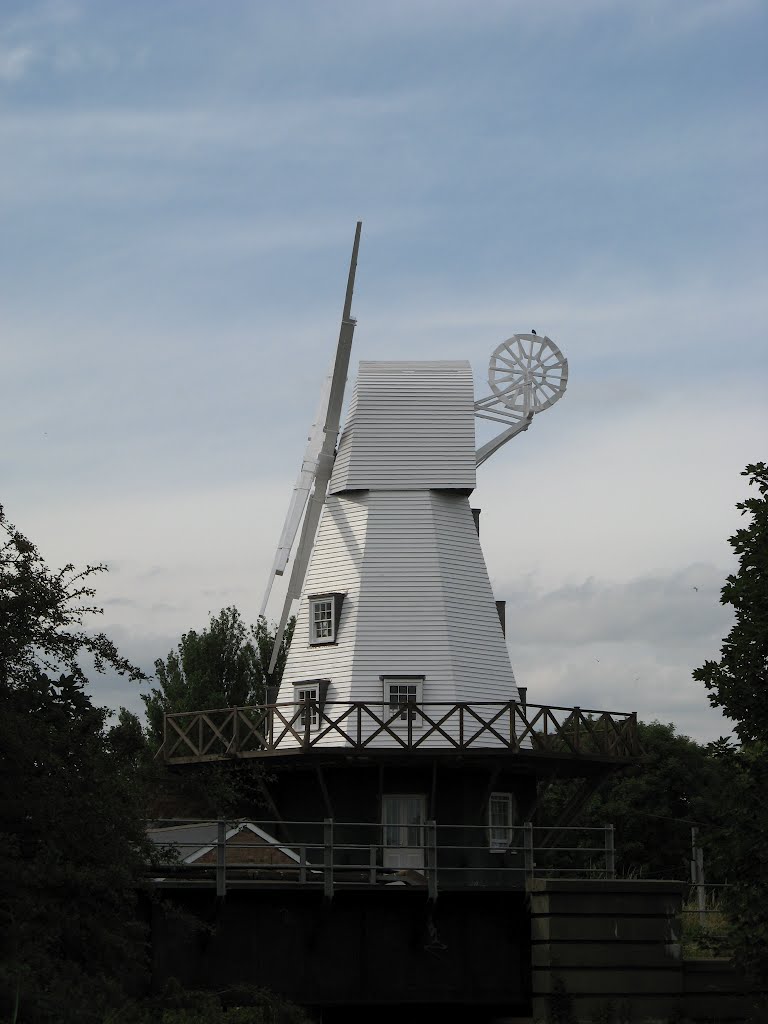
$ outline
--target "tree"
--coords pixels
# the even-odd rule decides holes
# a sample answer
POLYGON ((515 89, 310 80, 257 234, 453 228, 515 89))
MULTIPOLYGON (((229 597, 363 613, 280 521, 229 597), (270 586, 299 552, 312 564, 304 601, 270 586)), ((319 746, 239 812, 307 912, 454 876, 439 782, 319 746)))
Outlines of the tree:
POLYGON ((694 679, 703 682, 709 693, 709 701, 736 722, 734 730, 742 742, 768 744, 768 467, 765 463, 749 464, 741 475, 749 477, 749 484, 757 487, 760 497, 751 497, 735 505, 742 515, 751 515, 751 520, 728 540, 739 560, 737 573, 728 576, 721 592, 721 603, 733 606, 736 621, 723 643, 720 662, 708 661, 693 673, 694 679))
MULTIPOLYGON (((610 822, 615 826, 616 866, 620 875, 652 878, 683 879, 688 878, 692 824, 714 829, 719 825, 729 777, 724 765, 712 756, 707 748, 686 736, 677 733, 673 724, 638 722, 638 736, 646 757, 643 763, 609 777, 588 801, 580 813, 577 824, 596 828, 610 822)), ((561 782, 553 785, 546 794, 539 816, 543 824, 552 823, 575 789, 575 783, 561 782)), ((580 842, 592 847, 595 841, 575 834, 580 842)), ((718 865, 708 862, 713 873, 718 865)))
POLYGON ((227 607, 211 618, 208 627, 199 633, 193 630, 183 634, 176 651, 170 651, 165 660, 157 659, 155 666, 159 686, 142 696, 147 712, 150 741, 156 748, 162 743, 164 714, 265 703, 269 688, 279 685, 296 619, 291 619, 285 632, 274 672, 270 674, 268 669, 275 637, 262 616, 255 625, 248 628, 236 607, 227 607))
POLYGON ((89 603, 94 594, 88 579, 106 567, 92 565, 78 572, 71 564, 56 572, 49 570, 34 544, 8 523, 0 508, 0 811, 0 1011, 4 1018, 28 1022, 100 1022, 108 1006, 119 1006, 143 970, 144 934, 135 912, 137 885, 148 856, 141 794, 136 783, 137 736, 127 713, 113 729, 108 726, 109 711, 94 706, 83 691, 86 679, 80 658, 90 656, 99 672, 108 665, 136 680, 144 674, 121 656, 103 633, 93 636, 80 629, 85 616, 100 611, 89 603))
POLYGON ((36 679, 40 673, 66 673, 81 685, 87 682, 80 660, 83 655, 92 657, 96 671, 102 672, 107 665, 134 680, 147 679, 146 674, 119 655, 114 644, 102 633, 91 635, 73 627, 82 625, 84 616, 103 614, 103 609, 83 602, 95 597, 95 590, 86 582, 94 575, 108 570, 104 564, 90 565, 79 571, 70 563, 54 573, 48 568, 35 545, 8 522, 0 506, 0 614, 0 686, 19 685, 26 680, 36 679))
POLYGON ((739 750, 723 739, 713 748, 731 774, 733 781, 721 847, 731 866, 730 886, 726 891, 726 907, 731 920, 734 958, 758 985, 768 989, 768 812, 765 801, 768 786, 768 467, 765 463, 749 464, 742 474, 759 493, 735 505, 750 520, 728 540, 738 558, 738 572, 728 576, 721 592, 721 603, 733 606, 736 621, 724 641, 719 662, 708 661, 693 673, 695 679, 704 683, 711 703, 736 722, 734 729, 742 744, 739 750))

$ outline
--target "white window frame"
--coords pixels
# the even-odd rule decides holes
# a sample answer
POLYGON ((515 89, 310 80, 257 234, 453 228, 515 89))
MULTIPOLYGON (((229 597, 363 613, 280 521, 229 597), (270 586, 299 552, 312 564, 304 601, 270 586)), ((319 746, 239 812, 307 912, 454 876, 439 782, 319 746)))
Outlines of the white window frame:
POLYGON ((332 594, 319 597, 311 598, 309 603, 310 609, 310 644, 315 645, 331 644, 335 642, 336 631, 335 624, 335 603, 332 594), (329 631, 327 635, 317 636, 316 629, 318 622, 327 623, 329 631), (328 618, 318 619, 317 611, 327 605, 329 614, 328 618))
POLYGON ((413 695, 413 703, 421 708, 423 701, 423 690, 425 677, 421 675, 393 675, 380 677, 383 685, 384 719, 390 719, 398 706, 402 706, 402 711, 395 720, 390 722, 390 727, 408 728, 409 724, 415 729, 422 728, 424 724, 423 718, 413 711, 408 709, 404 701, 392 701, 392 687, 407 687, 413 695))
POLYGON ((491 852, 502 853, 506 851, 512 843, 516 805, 514 795, 510 792, 492 792, 489 797, 487 813, 488 817, 488 845, 491 852), (502 814, 503 820, 500 824, 496 813, 499 809, 503 809, 502 814))
POLYGON ((337 643, 337 636, 344 593, 330 593, 314 594, 309 596, 309 627, 308 634, 310 646, 319 646, 337 643), (320 620, 316 619, 316 609, 324 605, 328 605, 331 615, 320 620), (319 620, 329 625, 329 631, 321 636, 316 635, 316 624, 319 620))
POLYGON ((312 731, 320 729, 323 722, 324 708, 331 679, 323 678, 310 678, 312 679, 296 680, 292 683, 294 691, 294 703, 299 714, 297 719, 294 719, 294 727, 304 730, 308 728, 312 731), (311 701, 310 706, 306 705, 305 701, 311 701))
POLYGON ((320 699, 319 687, 316 683, 308 684, 297 686, 295 694, 296 703, 300 710, 300 716, 297 724, 304 730, 307 725, 307 718, 309 715, 309 729, 318 729, 320 722, 320 709, 319 705, 320 699), (309 699, 313 703, 308 706, 303 703, 309 699))

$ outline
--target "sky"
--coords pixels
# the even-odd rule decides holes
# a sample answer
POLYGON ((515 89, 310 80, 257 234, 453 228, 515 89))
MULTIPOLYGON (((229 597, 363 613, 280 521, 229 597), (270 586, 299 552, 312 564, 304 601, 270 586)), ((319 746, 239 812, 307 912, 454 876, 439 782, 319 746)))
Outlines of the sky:
MULTIPOLYGON (((482 508, 482 540, 495 595, 506 599, 510 656, 530 702, 633 711, 705 742, 730 730, 690 672, 717 653, 732 621, 718 594, 734 564, 727 539, 741 523, 734 506, 749 491, 740 471, 767 456, 766 253, 768 9, 762 0, 407 0, 341 2, 166 0, 0 0, 0 504, 52 565, 107 563, 96 594, 105 614, 95 623, 149 673, 185 633, 232 603, 254 621, 321 386, 336 341, 355 221, 364 224, 353 311, 358 323, 352 360, 400 358, 471 360, 481 398, 492 349, 516 331, 550 335, 570 361, 568 394, 480 469, 473 504, 482 508)), ((141 710, 139 686, 109 674, 92 680, 91 697, 99 704, 141 710)), ((269 614, 279 615, 278 587, 269 614)))

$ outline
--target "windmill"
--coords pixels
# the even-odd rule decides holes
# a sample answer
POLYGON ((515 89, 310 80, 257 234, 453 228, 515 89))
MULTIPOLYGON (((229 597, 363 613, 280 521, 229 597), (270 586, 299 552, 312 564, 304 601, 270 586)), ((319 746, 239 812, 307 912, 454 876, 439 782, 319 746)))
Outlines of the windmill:
MULTIPOLYGON (((345 429, 336 448, 354 325, 350 311, 361 226, 358 222, 336 357, 315 419, 274 561, 273 575, 284 573, 306 504, 306 510, 275 642, 270 672, 274 667, 287 619, 298 597, 302 602, 278 697, 280 705, 308 704, 314 728, 321 726, 326 701, 337 703, 366 701, 391 710, 390 722, 412 722, 414 716, 399 714, 400 705, 451 705, 467 700, 509 702, 519 696, 468 497, 475 487, 476 468, 562 396, 567 383, 568 363, 548 336, 516 333, 493 350, 488 371, 489 395, 475 402, 471 367, 465 361, 361 362, 345 429), (475 416, 504 424, 500 435, 476 449, 475 416)), ((431 739, 436 744, 450 727, 446 725, 431 739)), ((389 724, 376 742, 387 745, 389 724)), ((338 733, 327 737, 328 744, 338 743, 338 733)))
MULTIPOLYGON (((491 354, 487 395, 477 400, 469 361, 361 361, 343 432, 339 431, 353 332, 351 305, 361 226, 357 226, 336 353, 307 442, 261 611, 265 611, 273 578, 292 567, 274 650, 297 600, 296 625, 278 693, 252 707, 205 709, 166 715, 163 758, 179 766, 217 761, 245 769, 251 758, 270 768, 249 777, 262 796, 247 813, 254 826, 264 805, 270 817, 258 827, 283 850, 295 851, 299 864, 259 864, 243 881, 242 910, 224 916, 244 923, 217 962, 271 987, 287 988, 302 1003, 343 1008, 366 1018, 371 1007, 399 1007, 414 1017, 429 1007, 445 1017, 458 1008, 468 1020, 517 1009, 530 1017, 526 886, 536 866, 535 849, 552 850, 556 837, 608 773, 638 760, 637 716, 526 704, 516 687, 503 627, 480 545, 477 517, 469 504, 478 467, 564 395, 568 364, 552 340, 533 331, 503 340, 491 354), (581 781, 556 822, 539 829, 532 820, 544 791, 558 777, 581 781), (493 422, 498 436, 477 447, 476 420, 493 422), (255 919, 250 887, 262 884, 255 919), (438 891, 440 898, 440 941, 433 913, 438 891), (393 966, 381 973, 382 949, 393 966)), ((217 860, 217 893, 226 892, 225 823, 219 822, 222 855, 217 860)), ((606 833, 606 873, 612 873, 612 849, 606 833)))

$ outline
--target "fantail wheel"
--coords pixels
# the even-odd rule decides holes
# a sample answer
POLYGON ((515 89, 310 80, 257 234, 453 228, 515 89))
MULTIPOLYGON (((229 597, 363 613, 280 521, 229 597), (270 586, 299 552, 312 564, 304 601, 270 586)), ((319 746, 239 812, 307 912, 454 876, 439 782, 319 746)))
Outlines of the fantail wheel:
POLYGON ((498 399, 511 409, 524 414, 531 412, 537 413, 553 405, 565 392, 568 375, 568 363, 557 346, 547 337, 532 333, 514 335, 500 344, 494 351, 490 359, 488 379, 491 389, 498 399))

